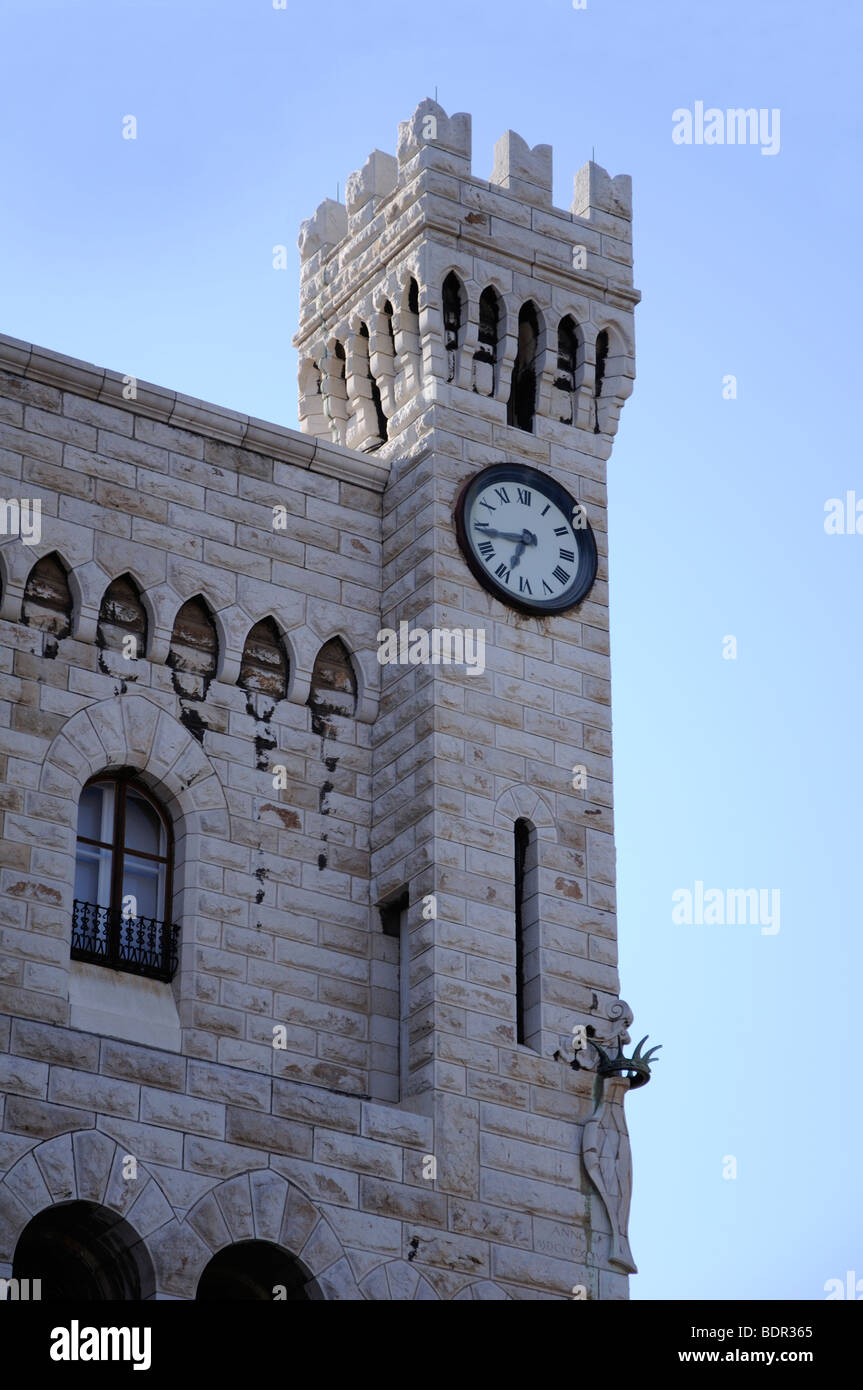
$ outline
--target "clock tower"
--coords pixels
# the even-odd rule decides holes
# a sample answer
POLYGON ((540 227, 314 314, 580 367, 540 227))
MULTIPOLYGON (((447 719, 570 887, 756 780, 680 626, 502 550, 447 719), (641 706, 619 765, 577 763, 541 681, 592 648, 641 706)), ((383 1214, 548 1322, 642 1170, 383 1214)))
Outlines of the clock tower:
POLYGON ((383 574, 380 630, 448 634, 457 656, 457 635, 482 636, 483 663, 386 657, 380 665, 381 704, 373 732, 371 905, 376 983, 396 1004, 376 1025, 381 1058, 378 1096, 435 1119, 436 1190, 479 1204, 506 1196, 546 1232, 545 1258, 578 1254, 588 1297, 627 1297, 629 1162, 620 1077, 600 1078, 597 1059, 629 1038, 617 973, 607 564, 606 465, 634 371, 630 180, 588 162, 576 174, 570 211, 552 205, 552 147, 530 146, 511 130, 497 142, 488 180, 471 170, 471 119, 426 99, 400 127, 396 157, 376 150, 347 182, 345 205, 327 199, 301 228, 300 421, 303 432, 366 454, 390 468, 382 500, 383 574), (563 1134, 575 1206, 557 1211, 543 1167, 531 1167, 527 1149, 554 1153, 563 1134))

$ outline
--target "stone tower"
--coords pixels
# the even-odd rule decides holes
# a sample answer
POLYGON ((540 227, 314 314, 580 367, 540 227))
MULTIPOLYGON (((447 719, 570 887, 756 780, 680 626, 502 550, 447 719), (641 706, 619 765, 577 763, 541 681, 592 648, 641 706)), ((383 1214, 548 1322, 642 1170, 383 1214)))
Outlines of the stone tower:
MULTIPOLYGON (((456 666, 383 664, 380 716, 373 732, 372 903, 401 907, 402 1043, 409 1057, 389 1095, 436 1114, 439 1138, 479 1157, 439 1185, 484 1200, 501 1189, 497 1158, 557 1125, 589 1116, 578 1074, 569 1069, 575 1029, 611 1044, 632 1018, 619 997, 616 946, 606 523, 606 467, 621 409, 634 380, 631 180, 588 162, 576 175, 570 212, 552 206, 552 147, 531 147, 511 130, 497 142, 490 180, 472 173, 471 118, 425 100, 399 129, 397 157, 376 150, 347 183, 345 205, 327 199, 301 228, 300 411, 302 431, 390 461, 390 477, 383 495, 382 628, 484 630, 486 671, 471 678, 456 666), (455 498, 472 474, 500 460, 524 462, 561 481, 584 507, 599 548, 598 576, 584 602, 557 617, 524 616, 487 592, 467 569, 452 523, 455 498), (521 820, 531 826, 529 912, 520 960, 514 939, 514 826, 521 820), (524 990, 523 1042, 517 1042, 517 993, 524 990)), ((609 1191, 588 1183, 586 1260, 606 1271, 590 1296, 620 1296, 631 1261, 624 1235, 629 1181, 621 1082, 609 1081, 619 1113, 609 1191)), ((389 956, 379 962, 380 980, 391 985, 389 956)), ((524 1177, 549 1176, 527 1164, 524 1177)))
MULTIPOLYGON (((425 101, 400 131, 397 158, 376 151, 347 185, 347 206, 327 201, 301 230, 300 432, 0 335, 0 1119, 0 1281, 44 1280, 43 1298, 369 1300, 621 1299, 628 1297, 630 1160, 622 1098, 647 1067, 620 1054, 632 1015, 619 997, 616 957, 604 469, 633 370, 629 182, 589 164, 577 175, 572 213, 551 206, 551 149, 504 136, 488 182, 471 174, 470 120, 425 101), (468 550, 464 500, 495 465, 532 477, 522 507, 548 490, 585 523, 565 544, 589 559, 589 577, 541 610, 500 589, 468 550)), ((556 520, 503 525, 520 591, 556 520)))

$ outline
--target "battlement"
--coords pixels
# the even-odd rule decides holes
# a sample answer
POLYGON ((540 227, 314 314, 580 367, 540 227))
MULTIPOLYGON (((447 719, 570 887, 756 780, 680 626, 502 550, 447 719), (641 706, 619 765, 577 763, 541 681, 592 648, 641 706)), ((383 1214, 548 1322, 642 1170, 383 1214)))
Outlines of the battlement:
POLYGON ((499 424, 553 436, 561 443, 573 442, 562 426, 603 437, 586 447, 605 453, 634 377, 633 307, 640 297, 632 285, 631 180, 589 162, 576 173, 570 211, 552 206, 552 146, 531 146, 510 130, 495 144, 491 177, 484 181, 472 173, 471 117, 464 112, 451 115, 427 98, 399 128, 396 156, 377 150, 347 180, 344 204, 326 198, 300 229, 301 275, 299 346, 300 429, 359 450, 404 451, 422 443, 423 417, 431 404, 453 405, 499 424))
MULTIPOLYGON (((568 211, 552 206, 553 151, 551 145, 541 144, 531 148, 517 132, 505 131, 494 147, 492 172, 487 180, 473 176, 471 118, 467 112, 448 116, 441 106, 427 97, 408 120, 399 125, 396 157, 375 149, 361 169, 348 176, 344 203, 327 198, 301 226, 299 240, 304 276, 314 272, 308 263, 320 251, 326 255, 369 224, 386 203, 391 209, 394 199, 408 191, 422 172, 431 171, 468 183, 474 188, 505 194, 520 203, 553 213, 562 223, 553 230, 562 235, 564 224, 591 224, 629 241, 628 228, 619 224, 632 221, 631 179, 627 174, 611 178, 605 170, 589 160, 575 175, 573 201, 568 211), (618 219, 612 226, 602 216, 618 219)), ((454 188, 429 179, 429 189, 445 197, 459 197, 454 188)), ((480 204, 469 196, 459 199, 476 210, 480 204)))

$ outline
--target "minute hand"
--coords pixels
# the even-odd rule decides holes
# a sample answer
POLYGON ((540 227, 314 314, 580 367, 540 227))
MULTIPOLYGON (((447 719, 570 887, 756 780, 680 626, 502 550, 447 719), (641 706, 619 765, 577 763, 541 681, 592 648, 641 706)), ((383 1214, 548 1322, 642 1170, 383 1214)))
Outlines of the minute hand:
POLYGON ((483 535, 494 538, 505 539, 525 545, 537 545, 537 539, 531 532, 524 530, 519 533, 507 533, 483 527, 481 528, 483 535))

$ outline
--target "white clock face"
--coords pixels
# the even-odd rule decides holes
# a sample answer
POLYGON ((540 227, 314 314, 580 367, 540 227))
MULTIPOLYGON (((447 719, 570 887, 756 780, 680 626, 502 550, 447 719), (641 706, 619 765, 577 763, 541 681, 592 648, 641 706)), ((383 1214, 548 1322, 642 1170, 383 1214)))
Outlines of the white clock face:
POLYGON ((515 605, 537 611, 559 611, 581 600, 584 592, 585 568, 591 569, 588 589, 595 573, 595 544, 583 510, 560 485, 537 471, 523 466, 498 465, 484 471, 466 490, 462 520, 464 534, 473 562, 471 567, 483 583, 515 605))

